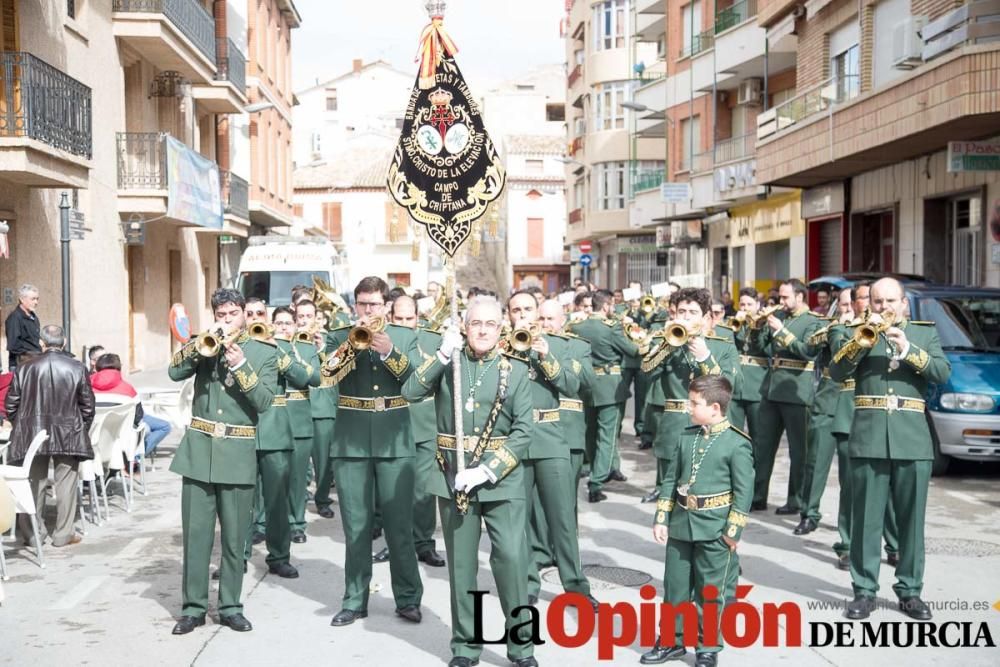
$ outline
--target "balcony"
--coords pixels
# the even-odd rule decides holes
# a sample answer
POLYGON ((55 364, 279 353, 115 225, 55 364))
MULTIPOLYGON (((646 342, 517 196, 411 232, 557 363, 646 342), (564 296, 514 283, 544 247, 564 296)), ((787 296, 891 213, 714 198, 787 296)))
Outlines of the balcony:
POLYGON ((691 156, 690 163, 690 171, 693 175, 712 171, 714 164, 714 150, 709 150, 691 156))
POLYGON ((714 33, 718 34, 743 23, 757 15, 757 0, 742 0, 718 11, 716 15, 716 21, 714 27, 714 33))
POLYGON ((805 121, 822 112, 831 111, 833 107, 848 101, 858 96, 860 92, 859 77, 855 75, 832 77, 777 106, 760 114, 757 120, 758 127, 757 136, 761 139, 805 121))
POLYGON ((665 169, 655 169, 638 171, 632 175, 632 189, 633 195, 648 190, 659 189, 664 180, 665 169))
POLYGON ((32 187, 88 187, 92 141, 92 94, 90 88, 30 53, 9 51, 0 53, 2 64, 0 71, 0 179, 32 187))
POLYGON ((220 170, 220 177, 222 192, 222 199, 226 216, 232 216, 243 221, 249 221, 249 185, 246 180, 229 171, 220 170))
MULTIPOLYGON (((136 214, 181 225, 231 232, 223 227, 223 189, 217 165, 166 134, 159 132, 119 132, 117 136, 117 162, 118 212, 123 219, 136 214)), ((239 205, 238 194, 231 186, 228 195, 234 205, 239 205)))
POLYGON ((246 94, 246 58, 231 39, 217 38, 217 54, 218 68, 213 82, 208 85, 197 85, 192 87, 192 95, 206 111, 213 113, 241 113, 248 102, 246 94))
POLYGON ((569 150, 570 157, 575 157, 578 153, 583 151, 585 144, 585 140, 584 136, 579 136, 574 138, 570 145, 569 150))
POLYGON ((712 48, 714 44, 714 28, 712 28, 692 37, 691 41, 683 47, 679 55, 679 59, 689 58, 712 48))
POLYGON ((584 217, 582 208, 578 208, 569 212, 568 219, 569 224, 576 224, 582 222, 584 217))
POLYGON ((178 71, 195 84, 210 84, 216 78, 217 52, 214 17, 196 0, 113 0, 113 34, 155 65, 158 69, 178 71))
POLYGON ((581 64, 577 64, 567 77, 567 87, 572 88, 577 81, 581 78, 583 69, 581 64))
POLYGON ((728 139, 717 141, 714 150, 714 162, 716 165, 746 159, 752 157, 755 152, 755 148, 756 134, 749 134, 728 139))

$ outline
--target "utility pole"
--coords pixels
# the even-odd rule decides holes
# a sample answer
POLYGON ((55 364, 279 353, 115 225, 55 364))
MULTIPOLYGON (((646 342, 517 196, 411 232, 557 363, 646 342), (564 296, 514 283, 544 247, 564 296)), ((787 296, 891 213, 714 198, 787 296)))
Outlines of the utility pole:
POLYGON ((70 303, 70 231, 69 217, 70 207, 68 193, 64 191, 61 196, 59 207, 60 211, 60 232, 61 254, 62 286, 62 326, 66 340, 65 351, 72 352, 70 321, 71 314, 70 303))

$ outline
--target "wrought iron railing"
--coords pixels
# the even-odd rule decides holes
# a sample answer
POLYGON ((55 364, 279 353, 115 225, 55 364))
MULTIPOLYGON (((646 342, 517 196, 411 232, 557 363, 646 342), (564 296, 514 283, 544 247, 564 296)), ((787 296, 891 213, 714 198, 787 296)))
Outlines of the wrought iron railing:
POLYGON ((744 22, 757 15, 757 0, 742 0, 718 11, 716 15, 716 21, 714 27, 715 35, 744 22))
POLYGON ((92 157, 92 93, 89 87, 31 54, 24 52, 6 51, 1 53, 0 86, 0 137, 27 137, 72 154, 88 158, 92 157))
POLYGON ((183 34, 214 64, 216 64, 215 21, 212 15, 196 0, 113 0, 113 11, 127 13, 162 13, 183 34))
POLYGON ((633 176, 632 181, 632 194, 644 191, 660 188, 661 184, 664 180, 665 169, 661 169, 645 170, 636 172, 633 176))
POLYGON ((754 155, 756 134, 747 134, 738 137, 717 141, 714 148, 714 162, 717 164, 744 159, 754 155))
POLYGON ((246 88, 246 59, 231 39, 225 38, 217 38, 218 50, 218 68, 216 79, 231 82, 240 92, 245 94, 246 88))
POLYGON ((714 27, 694 36, 693 36, 690 43, 685 45, 680 54, 681 58, 692 57, 697 54, 707 50, 714 46, 714 27))
POLYGON ((249 185, 246 180, 229 171, 220 170, 222 197, 225 208, 225 212, 249 220, 249 185))
POLYGON ((117 166, 118 188, 123 190, 134 189, 165 189, 167 185, 167 167, 166 163, 165 134, 157 132, 133 133, 120 131, 117 135, 117 166))

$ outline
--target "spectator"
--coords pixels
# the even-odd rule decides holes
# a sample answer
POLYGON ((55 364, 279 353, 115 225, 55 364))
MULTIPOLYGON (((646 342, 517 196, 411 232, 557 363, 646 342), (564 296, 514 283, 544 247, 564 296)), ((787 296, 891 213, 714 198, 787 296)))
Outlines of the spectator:
MULTIPOLYGON (((100 356, 96 361, 96 371, 90 378, 92 387, 95 392, 123 395, 132 398, 136 397, 137 393, 133 386, 122 378, 121 371, 121 361, 119 355, 112 353, 107 353, 100 356)), ((167 421, 145 414, 140 401, 136 408, 135 427, 142 423, 146 424, 148 430, 144 442, 144 451, 146 456, 150 456, 155 450, 158 445, 171 431, 171 426, 167 421)))
POLYGON ((89 373, 93 373, 97 370, 96 365, 97 360, 104 354, 105 348, 101 345, 97 344, 87 349, 87 354, 89 362, 88 371, 89 373))
POLYGON ((724 315, 726 318, 735 316, 736 310, 734 306, 732 296, 729 291, 723 291, 721 298, 725 310, 724 315))
MULTIPOLYGON (((18 465, 23 461, 32 440, 42 430, 48 431, 48 439, 40 448, 30 467, 29 480, 35 499, 39 521, 39 539, 44 542, 47 532, 44 519, 45 491, 50 458, 55 470, 54 487, 57 505, 57 518, 52 536, 53 546, 61 547, 79 543, 82 538, 75 534, 74 525, 77 506, 78 467, 81 460, 91 460, 94 455, 89 436, 89 429, 94 417, 94 396, 87 379, 84 365, 63 352, 65 336, 61 327, 49 325, 40 330, 43 354, 18 368, 5 399, 6 412, 13 424, 9 457, 11 464, 18 465)), ((29 518, 22 515, 20 527, 26 542, 33 542, 29 518)))
POLYGON ((817 304, 815 312, 821 315, 825 316, 829 313, 831 303, 829 290, 825 288, 821 288, 816 291, 816 302, 817 304))
POLYGON ((19 305, 10 313, 5 322, 9 360, 9 371, 14 372, 20 355, 26 353, 40 353, 42 349, 39 344, 40 334, 40 324, 35 312, 39 301, 39 289, 31 284, 23 284, 19 290, 19 305))
POLYGON ((725 320, 725 307, 724 302, 717 300, 712 300, 710 314, 711 314, 712 324, 713 328, 722 324, 725 320))

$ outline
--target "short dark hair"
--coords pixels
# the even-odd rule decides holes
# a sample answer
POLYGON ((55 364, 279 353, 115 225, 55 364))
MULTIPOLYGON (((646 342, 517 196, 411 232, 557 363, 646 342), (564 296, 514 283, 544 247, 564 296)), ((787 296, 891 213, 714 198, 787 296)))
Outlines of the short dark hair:
POLYGON ((401 296, 407 295, 405 289, 399 286, 395 286, 388 293, 387 301, 393 301, 401 296))
POLYGON ((258 297, 251 297, 246 299, 245 306, 248 306, 253 303, 260 303, 266 307, 266 301, 258 297))
POLYGON ((808 290, 802 281, 796 278, 792 278, 784 280, 780 284, 781 287, 786 285, 791 286, 795 294, 801 294, 805 299, 808 295, 808 290))
POLYGON ((824 286, 820 286, 814 291, 818 294, 822 292, 824 292, 828 294, 830 294, 832 290, 824 286))
POLYGON ((122 366, 120 356, 114 353, 105 353, 98 358, 95 365, 96 370, 99 371, 107 369, 121 370, 122 366))
POLYGON ((532 295, 533 296, 537 294, 544 294, 544 290, 538 285, 531 285, 521 290, 532 295))
POLYGON ((513 292, 508 298, 506 302, 506 307, 509 309, 510 302, 516 297, 520 295, 524 295, 531 296, 533 300, 535 292, 533 292, 531 287, 523 289, 519 289, 513 292))
POLYGON ((389 301, 389 288, 387 282, 376 276, 369 276, 362 279, 354 289, 354 297, 356 301, 360 293, 380 293, 384 301, 389 301))
POLYGON ((103 352, 105 349, 104 345, 96 344, 89 347, 87 353, 88 359, 93 359, 95 352, 103 352))
POLYGON ((721 412, 725 414, 731 401, 732 391, 732 386, 729 380, 723 376, 719 375, 703 375, 692 380, 689 386, 689 392, 695 392, 701 395, 709 405, 715 403, 719 404, 721 412))
POLYGON ((574 306, 582 306, 584 300, 590 298, 591 300, 593 296, 591 292, 587 291, 578 293, 574 297, 574 306))
POLYGON ((669 282, 668 285, 675 290, 675 291, 680 289, 680 285, 678 283, 674 282, 669 282))
POLYGON ((758 293, 755 287, 745 287, 740 289, 739 293, 739 297, 747 296, 756 300, 758 297, 758 293))
POLYGON ((670 301, 674 305, 678 305, 683 301, 697 303, 701 309, 703 315, 707 314, 711 311, 712 298, 710 293, 707 289, 687 287, 689 288, 683 288, 673 294, 670 301))
POLYGON ((600 310, 607 304, 613 301, 613 295, 609 290, 601 289, 592 293, 592 305, 595 310, 600 310))
POLYGON ((279 314, 287 314, 291 316, 295 320, 295 314, 291 308, 287 306, 280 306, 276 307, 272 313, 272 324, 276 319, 279 314))
POLYGON ((243 294, 237 290, 230 288, 221 288, 212 293, 211 300, 211 306, 213 311, 225 304, 233 304, 244 310, 246 305, 246 300, 243 294))
POLYGON ((306 299, 302 300, 295 304, 296 315, 298 310, 298 309, 304 306, 312 307, 316 311, 317 309, 316 304, 312 300, 306 299))
POLYGON ((313 289, 300 285, 295 287, 291 291, 291 301, 293 305, 305 294, 311 301, 313 289))

